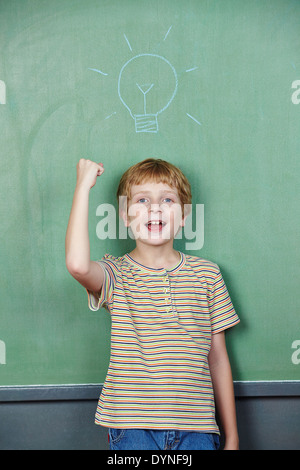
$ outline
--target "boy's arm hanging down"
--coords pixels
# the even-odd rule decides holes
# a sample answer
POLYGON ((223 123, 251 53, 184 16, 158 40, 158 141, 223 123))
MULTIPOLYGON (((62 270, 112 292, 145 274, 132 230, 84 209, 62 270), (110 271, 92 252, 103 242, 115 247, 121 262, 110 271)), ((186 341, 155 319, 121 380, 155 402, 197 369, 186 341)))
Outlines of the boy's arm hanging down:
POLYGON ((102 268, 95 262, 90 260, 90 248, 88 228, 89 192, 92 187, 96 184, 97 177, 101 175, 104 171, 103 165, 95 163, 89 160, 81 159, 77 165, 77 179, 69 221, 67 229, 65 245, 66 259, 66 266, 71 275, 87 289, 95 292, 100 290, 104 280, 104 273, 102 268))
POLYGON ((213 386, 216 405, 217 409, 225 435, 225 445, 224 450, 238 450, 239 446, 239 441, 237 428, 236 415, 234 392, 232 374, 226 346, 224 330, 219 333, 212 335, 212 340, 211 349, 208 357, 209 365, 213 386))

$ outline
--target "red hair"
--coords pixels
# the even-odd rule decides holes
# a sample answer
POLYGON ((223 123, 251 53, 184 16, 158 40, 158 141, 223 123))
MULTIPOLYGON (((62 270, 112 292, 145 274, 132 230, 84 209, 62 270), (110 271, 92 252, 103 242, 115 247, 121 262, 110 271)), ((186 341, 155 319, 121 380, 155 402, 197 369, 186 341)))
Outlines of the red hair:
POLYGON ((160 159, 149 158, 132 166, 125 172, 121 178, 117 191, 118 201, 120 196, 126 196, 129 200, 131 197, 131 189, 132 185, 137 185, 142 184, 147 181, 153 181, 159 183, 163 183, 176 188, 179 196, 182 207, 186 204, 191 204, 192 196, 190 183, 180 169, 168 162, 160 159))

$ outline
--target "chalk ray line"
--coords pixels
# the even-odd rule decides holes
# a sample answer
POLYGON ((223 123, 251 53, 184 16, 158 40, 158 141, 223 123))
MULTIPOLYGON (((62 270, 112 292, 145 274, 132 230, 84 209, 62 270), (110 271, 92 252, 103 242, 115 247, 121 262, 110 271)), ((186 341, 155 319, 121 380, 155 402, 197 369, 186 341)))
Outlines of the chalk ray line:
POLYGON ((197 119, 190 115, 190 114, 187 113, 185 114, 199 125, 202 125, 197 119))
POLYGON ((125 34, 124 32, 124 37, 126 41, 131 52, 132 52, 132 48, 128 39, 125 34))
POLYGON ((173 25, 171 25, 164 38, 164 42, 166 40, 171 30, 173 25))
POLYGON ((105 117, 105 121, 106 120, 110 118, 117 113, 115 112, 114 112, 109 115, 105 117))
POLYGON ((101 74, 105 76, 109 75, 108 74, 97 69, 93 68, 88 68, 89 70, 94 71, 101 74))

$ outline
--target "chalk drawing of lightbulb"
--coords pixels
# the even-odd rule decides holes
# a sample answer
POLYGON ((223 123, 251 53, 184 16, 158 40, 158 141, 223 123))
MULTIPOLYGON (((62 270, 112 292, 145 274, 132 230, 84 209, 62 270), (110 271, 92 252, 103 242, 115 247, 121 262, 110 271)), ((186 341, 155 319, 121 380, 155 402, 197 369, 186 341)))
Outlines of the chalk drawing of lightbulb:
MULTIPOLYGON (((122 66, 118 78, 118 94, 121 102, 128 111, 135 124, 135 131, 138 133, 158 133, 158 116, 166 110, 173 100, 177 92, 178 84, 178 79, 176 71, 173 65, 164 57, 160 55, 148 53, 140 53, 129 60, 122 66)), ((110 74, 97 68, 88 67, 88 69, 99 74, 104 78, 110 74)), ((185 112, 186 116, 199 126, 203 124, 191 114, 185 112)), ((198 66, 191 66, 184 71, 187 73, 193 72, 198 70, 198 66)), ((133 49, 126 35, 123 34, 125 40, 131 53, 133 49)), ((163 39, 163 43, 169 37, 172 27, 171 25, 163 39)), ((117 114, 117 110, 103 118, 106 120, 117 114)))
POLYGON ((135 123, 135 129, 136 133, 143 132, 157 133, 159 128, 158 123, 158 115, 165 111, 171 103, 176 95, 178 84, 178 80, 175 68, 172 65, 166 58, 155 54, 139 54, 127 61, 121 69, 118 80, 118 93, 121 101, 127 109, 135 123))

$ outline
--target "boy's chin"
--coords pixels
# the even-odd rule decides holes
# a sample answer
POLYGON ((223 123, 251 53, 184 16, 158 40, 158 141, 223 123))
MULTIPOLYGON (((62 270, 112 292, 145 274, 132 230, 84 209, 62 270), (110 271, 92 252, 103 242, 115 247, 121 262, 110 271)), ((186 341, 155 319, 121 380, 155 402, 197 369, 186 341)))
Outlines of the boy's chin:
POLYGON ((171 241, 174 241, 175 237, 175 233, 165 230, 163 231, 157 232, 153 232, 149 231, 148 233, 134 233, 134 238, 136 241, 140 241, 150 245, 161 245, 167 243, 171 241))
POLYGON ((172 236, 166 237, 162 236, 162 234, 149 234, 147 237, 143 236, 145 237, 140 236, 135 238, 136 241, 139 241, 148 245, 162 245, 166 243, 171 242, 169 241, 174 239, 173 238, 172 236))

